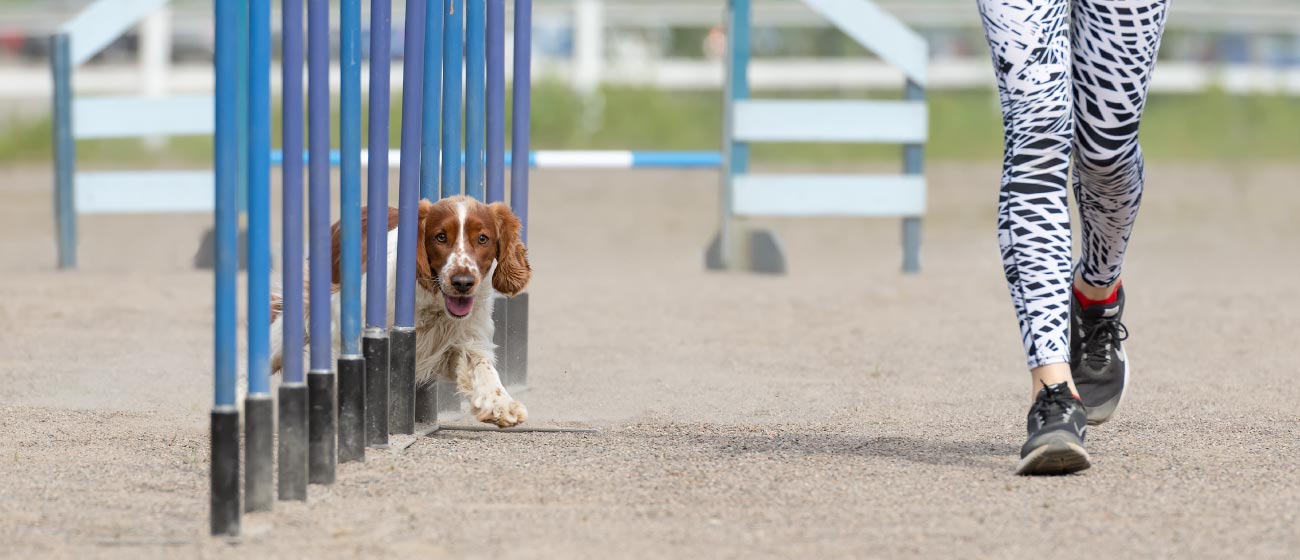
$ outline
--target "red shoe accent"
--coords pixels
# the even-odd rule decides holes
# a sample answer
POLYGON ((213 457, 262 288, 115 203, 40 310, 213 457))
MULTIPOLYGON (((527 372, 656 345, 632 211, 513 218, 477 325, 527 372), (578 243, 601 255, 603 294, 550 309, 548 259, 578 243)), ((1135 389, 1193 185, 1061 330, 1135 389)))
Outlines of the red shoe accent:
POLYGON ((1087 297, 1076 288, 1072 287, 1075 296, 1082 308, 1086 308, 1095 305, 1105 305, 1114 304, 1118 299, 1118 293, 1119 289, 1122 285, 1122 281, 1116 284, 1110 295, 1106 299, 1098 300, 1094 300, 1087 297))

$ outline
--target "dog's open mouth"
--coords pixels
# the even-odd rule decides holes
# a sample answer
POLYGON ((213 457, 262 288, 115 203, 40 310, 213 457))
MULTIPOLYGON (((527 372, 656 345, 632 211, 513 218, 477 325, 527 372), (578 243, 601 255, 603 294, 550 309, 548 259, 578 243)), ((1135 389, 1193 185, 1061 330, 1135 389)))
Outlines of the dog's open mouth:
POLYGON ((474 296, 453 296, 444 294, 444 299, 446 307, 449 313, 455 317, 459 318, 467 316, 472 310, 474 301, 474 296))

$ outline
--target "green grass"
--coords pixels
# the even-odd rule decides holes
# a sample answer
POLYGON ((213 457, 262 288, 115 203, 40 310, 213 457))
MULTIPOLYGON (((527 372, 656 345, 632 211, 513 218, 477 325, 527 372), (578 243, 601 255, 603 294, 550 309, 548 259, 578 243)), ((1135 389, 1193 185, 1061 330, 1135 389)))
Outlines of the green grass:
MULTIPOLYGON (((532 136, 533 149, 718 150, 721 127, 721 98, 717 92, 669 92, 640 88, 607 88, 587 99, 554 82, 541 82, 534 89, 532 136)), ((1237 96, 1215 92, 1192 95, 1155 95, 1149 100, 1142 128, 1143 149, 1151 160, 1189 162, 1293 161, 1300 152, 1300 102, 1287 96, 1237 96)), ((1001 154, 1001 121, 994 91, 937 91, 930 95, 931 140, 926 150, 929 160, 997 161, 1001 154)), ((78 164, 88 166, 163 166, 178 167, 210 165, 211 143, 210 138, 177 138, 154 150, 135 140, 83 141, 77 143, 78 164)), ((897 145, 820 144, 762 144, 752 148, 756 162, 825 164, 891 160, 899 156, 897 145)), ((51 159, 51 123, 47 116, 11 119, 0 133, 0 165, 45 164, 51 159)), ((390 142, 395 148, 399 134, 398 97, 394 97, 390 142)), ((867 97, 866 92, 836 92, 814 97, 867 97)), ((273 143, 279 145, 279 107, 273 113, 273 143)), ((335 147, 338 141, 336 127, 332 134, 335 147)))

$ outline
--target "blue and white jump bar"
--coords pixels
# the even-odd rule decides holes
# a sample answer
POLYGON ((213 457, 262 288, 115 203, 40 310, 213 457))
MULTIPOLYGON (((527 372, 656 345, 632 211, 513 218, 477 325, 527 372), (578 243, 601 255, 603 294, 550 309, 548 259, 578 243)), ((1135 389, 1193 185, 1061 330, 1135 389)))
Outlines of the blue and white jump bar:
MULTIPOLYGON (((634 151, 612 150, 569 151, 559 150, 540 150, 529 153, 529 164, 531 168, 579 169, 702 168, 716 168, 721 166, 722 158, 720 152, 702 151, 634 151)), ((398 167, 402 158, 399 150, 389 150, 387 159, 390 167, 398 167)), ((342 157, 338 150, 331 150, 330 155, 330 166, 338 166, 342 157)), ((275 149, 271 155, 272 165, 280 165, 283 161, 283 152, 275 149)), ((362 165, 368 165, 369 159, 368 153, 364 151, 360 154, 362 165)), ((505 165, 510 166, 512 158, 508 151, 505 155, 505 165)), ((304 161, 309 156, 304 153, 304 161)))

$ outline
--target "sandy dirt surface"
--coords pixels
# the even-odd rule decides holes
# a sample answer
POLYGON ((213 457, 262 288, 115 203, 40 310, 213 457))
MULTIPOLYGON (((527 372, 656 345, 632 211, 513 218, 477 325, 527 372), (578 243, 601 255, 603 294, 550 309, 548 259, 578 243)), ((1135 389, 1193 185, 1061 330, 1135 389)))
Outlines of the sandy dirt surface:
POLYGON ((1115 420, 1088 433, 1094 469, 1071 477, 1026 479, 1012 476, 1027 408, 1028 379, 993 235, 996 167, 935 165, 921 276, 901 276, 897 220, 779 221, 792 272, 779 278, 704 272, 700 252, 715 225, 716 176, 709 172, 537 172, 534 182, 531 388, 522 394, 533 425, 594 426, 595 435, 450 433, 420 440, 404 452, 371 452, 366 463, 341 465, 335 486, 311 486, 307 503, 278 503, 274 512, 245 515, 240 539, 208 538, 207 421, 211 391, 211 275, 188 265, 196 242, 211 216, 84 217, 80 271, 55 271, 48 179, 42 171, 0 171, 0 524, 0 557, 328 557, 515 558, 1018 557, 1052 554, 1134 557, 1295 557, 1300 548, 1300 386, 1297 382, 1300 262, 1300 169, 1154 166, 1126 269, 1134 381, 1115 420))

